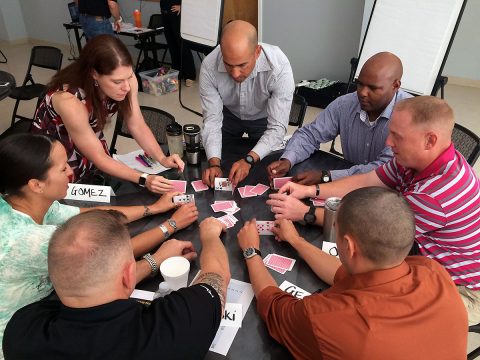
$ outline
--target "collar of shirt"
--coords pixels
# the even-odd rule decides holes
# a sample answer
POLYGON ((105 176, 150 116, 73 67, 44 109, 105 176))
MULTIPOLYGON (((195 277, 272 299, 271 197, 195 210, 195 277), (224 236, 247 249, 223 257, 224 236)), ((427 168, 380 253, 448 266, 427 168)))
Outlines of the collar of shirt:
POLYGON ((430 177, 437 174, 442 171, 442 167, 443 169, 447 163, 454 159, 455 155, 455 150, 454 145, 452 142, 449 147, 438 157, 429 165, 422 171, 420 173, 416 174, 413 181, 416 182, 424 178, 430 177))
POLYGON ((108 303, 86 308, 74 308, 66 306, 59 301, 59 318, 72 321, 82 321, 86 319, 89 321, 98 321, 113 318, 140 305, 137 301, 130 299, 119 299, 108 303))
POLYGON ((334 283, 331 288, 327 290, 336 292, 348 290, 362 289, 374 286, 382 285, 396 280, 407 275, 410 271, 410 266, 404 261, 399 265, 392 268, 382 270, 378 270, 357 274, 349 274, 343 265, 336 272, 334 279, 334 283))
POLYGON ((374 122, 370 122, 369 119, 367 112, 360 108, 359 113, 360 120, 368 126, 370 127, 374 127, 377 123, 378 119, 383 118, 390 119, 392 114, 393 108, 397 100, 397 96, 398 92, 396 92, 394 96, 388 105, 374 122))

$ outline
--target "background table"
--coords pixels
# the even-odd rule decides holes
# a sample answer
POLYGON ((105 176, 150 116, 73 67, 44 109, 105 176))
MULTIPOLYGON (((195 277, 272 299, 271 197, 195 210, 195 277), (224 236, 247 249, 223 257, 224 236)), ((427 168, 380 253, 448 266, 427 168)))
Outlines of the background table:
POLYGON ((16 87, 16 83, 15 79, 13 75, 5 71, 0 71, 0 100, 2 100, 10 94, 11 90, 15 88, 16 87), (9 83, 4 85, 3 83, 9 83))
MULTIPOLYGON (((187 165, 181 177, 188 181, 187 193, 195 195, 195 201, 200 213, 198 222, 174 234, 174 238, 192 241, 197 251, 202 252, 199 239, 198 224, 205 218, 210 216, 219 217, 225 213, 214 213, 210 206, 215 200, 235 200, 241 210, 233 215, 239 220, 235 226, 229 229, 221 237, 228 254, 232 279, 250 282, 245 262, 237 243, 237 234, 244 222, 255 217, 258 220, 274 220, 274 215, 265 203, 271 190, 260 196, 242 199, 236 190, 232 196, 231 192, 208 190, 196 193, 189 182, 201 178, 201 169, 206 166, 206 160, 203 154, 202 163, 197 166, 187 165)), ((254 298, 226 358, 210 351, 205 359, 291 359, 288 351, 269 336, 266 326, 256 313, 256 302, 254 298)), ((272 236, 261 236, 260 250, 263 256, 274 253, 293 258, 297 260, 292 270, 283 275, 272 270, 270 272, 279 285, 286 280, 312 293, 325 288, 326 284, 319 280, 303 260, 289 244, 277 242, 272 236)), ((144 189, 129 183, 123 183, 117 192, 117 196, 112 198, 112 204, 120 205, 149 204, 156 200, 157 196, 144 189)), ((339 169, 351 166, 348 162, 329 153, 318 151, 308 160, 292 168, 292 174, 309 169, 339 169)), ((233 162, 243 157, 254 145, 248 141, 231 142, 224 146, 222 168, 227 171, 233 162)), ((266 166, 280 157, 281 151, 268 156, 252 168, 249 175, 239 186, 252 185, 259 183, 268 184, 266 166)), ((129 226, 130 233, 134 235, 157 226, 171 216, 172 211, 136 221, 129 226)), ((296 226, 301 236, 318 247, 322 246, 322 228, 315 226, 305 226, 297 224, 296 226)), ((137 285, 139 289, 155 291, 162 277, 158 276, 152 279, 148 279, 137 285)), ((189 281, 193 279, 199 269, 199 262, 197 258, 191 265, 189 281)), ((180 177, 175 171, 170 170, 164 175, 172 179, 180 177)))

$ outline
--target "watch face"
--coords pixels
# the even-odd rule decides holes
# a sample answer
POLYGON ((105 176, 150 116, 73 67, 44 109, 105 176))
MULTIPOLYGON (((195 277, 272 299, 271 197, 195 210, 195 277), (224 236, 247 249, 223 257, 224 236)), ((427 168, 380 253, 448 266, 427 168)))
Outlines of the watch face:
POLYGON ((248 258, 254 255, 255 253, 254 248, 247 248, 246 250, 245 248, 244 255, 247 259, 248 258))
POLYGON ((254 160, 252 156, 251 155, 247 155, 245 158, 245 160, 248 164, 252 165, 254 162, 254 160))
POLYGON ((316 216, 312 214, 307 213, 306 215, 305 213, 304 219, 306 223, 311 224, 315 222, 315 220, 316 216))
POLYGON ((325 183, 330 181, 328 180, 330 180, 328 175, 324 175, 323 178, 323 182, 325 183))

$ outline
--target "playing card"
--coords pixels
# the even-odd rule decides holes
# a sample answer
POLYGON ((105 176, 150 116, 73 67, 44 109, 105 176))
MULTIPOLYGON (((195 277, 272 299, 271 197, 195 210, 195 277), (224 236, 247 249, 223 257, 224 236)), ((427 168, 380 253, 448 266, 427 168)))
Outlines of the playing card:
POLYGON ((232 184, 228 178, 215 178, 215 190, 229 191, 233 191, 232 184))
POLYGON ((241 197, 244 198, 244 194, 245 188, 243 187, 238 187, 237 189, 241 197))
POLYGON ((232 201, 225 201, 223 202, 219 202, 212 204, 211 205, 212 208, 214 212, 225 211, 228 209, 231 209, 235 206, 232 201))
POLYGON ((274 221, 256 221, 256 225, 259 235, 274 235, 272 231, 271 230, 275 225, 274 221))
POLYGON ((275 254, 272 254, 268 260, 267 265, 270 266, 280 267, 289 271, 293 268, 294 265, 296 260, 290 258, 275 254))
POLYGON ((254 188, 254 186, 253 186, 248 185, 244 187, 243 197, 245 198, 248 197, 254 197, 258 195, 252 191, 254 188))
POLYGON ((266 264, 268 265, 265 266, 276 271, 282 274, 285 274, 288 270, 283 268, 270 265, 266 264))
POLYGON ((269 188, 269 186, 260 183, 258 184, 250 191, 258 195, 261 195, 266 192, 269 188))
POLYGON ((202 182, 202 180, 194 180, 196 181, 192 181, 191 184, 195 191, 197 192, 201 191, 208 190, 209 187, 202 182))
POLYGON ((170 191, 176 191, 184 193, 186 192, 186 188, 187 182, 183 180, 170 180, 171 183, 173 187, 174 188, 170 191))
POLYGON ((178 195, 173 197, 173 199, 172 199, 174 204, 184 204, 192 202, 195 202, 193 194, 188 194, 184 195, 178 195))
POLYGON ((273 183, 274 189, 279 189, 285 184, 290 181, 291 181, 292 177, 278 177, 280 178, 275 178, 273 179, 273 183))

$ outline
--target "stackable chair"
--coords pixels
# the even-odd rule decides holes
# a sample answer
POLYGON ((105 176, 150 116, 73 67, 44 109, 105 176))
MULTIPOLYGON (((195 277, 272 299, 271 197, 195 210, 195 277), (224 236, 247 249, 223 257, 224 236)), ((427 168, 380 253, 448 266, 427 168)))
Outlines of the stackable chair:
POLYGON ((301 96, 297 94, 294 94, 293 97, 290 114, 289 117, 289 121, 288 125, 292 126, 296 126, 300 129, 302 127, 307 107, 307 103, 304 97, 301 96))
POLYGON ((480 138, 474 133, 468 129, 459 124, 455 123, 452 135, 452 141, 455 147, 464 157, 471 166, 473 166, 477 160, 479 156, 480 152, 480 138))

